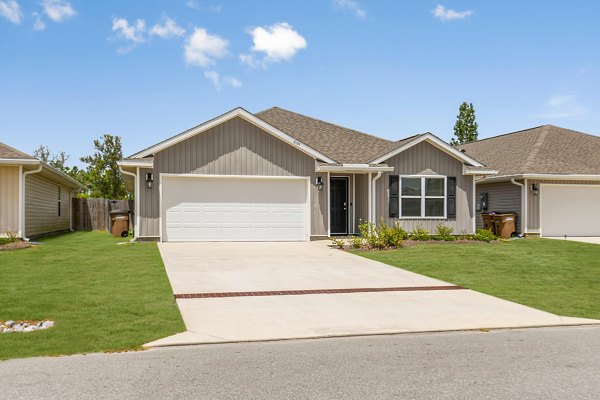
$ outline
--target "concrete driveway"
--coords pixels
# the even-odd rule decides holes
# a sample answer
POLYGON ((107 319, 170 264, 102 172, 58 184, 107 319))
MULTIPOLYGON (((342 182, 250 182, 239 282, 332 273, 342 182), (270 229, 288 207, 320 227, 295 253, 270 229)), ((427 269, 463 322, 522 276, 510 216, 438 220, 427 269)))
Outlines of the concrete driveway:
POLYGON ((575 241, 578 242, 594 244, 600 244, 600 237, 572 237, 568 236, 570 237, 546 237, 544 238, 559 240, 575 241))
POLYGON ((579 318, 562 317, 483 294, 331 248, 328 241, 292 243, 160 243, 159 248, 188 332, 146 344, 150 346, 268 340, 356 335, 475 329, 587 324, 600 322, 579 318))

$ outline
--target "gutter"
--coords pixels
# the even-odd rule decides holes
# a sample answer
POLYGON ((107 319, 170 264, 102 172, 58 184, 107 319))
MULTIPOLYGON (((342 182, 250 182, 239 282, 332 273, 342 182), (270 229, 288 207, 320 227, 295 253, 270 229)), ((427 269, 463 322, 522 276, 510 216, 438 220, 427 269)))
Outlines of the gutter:
POLYGON ((38 169, 23 172, 20 178, 20 203, 21 213, 20 217, 21 235, 22 240, 29 241, 29 240, 25 235, 25 191, 26 175, 33 174, 41 172, 43 168, 43 163, 38 161, 39 165, 38 169))
MULTIPOLYGON (((376 218, 376 193, 377 195, 376 188, 376 184, 377 180, 382 176, 383 171, 379 171, 376 176, 372 179, 371 183, 372 187, 371 194, 372 192, 372 203, 371 205, 372 209, 371 214, 372 218, 376 218)), ((376 223, 375 221, 371 221, 371 222, 376 223)))
POLYGON ((135 217, 134 232, 134 236, 132 240, 133 241, 137 240, 139 232, 138 233, 139 225, 139 201, 140 203, 139 194, 138 181, 139 171, 139 167, 136 167, 136 173, 134 173, 123 170, 121 163, 117 163, 119 168, 120 172, 125 175, 132 176, 134 180, 134 194, 135 208, 134 213, 135 217))
POLYGON ((521 189, 521 230, 523 235, 526 231, 527 220, 526 209, 527 205, 525 203, 525 192, 526 188, 524 184, 515 181, 515 178, 513 178, 509 181, 513 184, 520 187, 521 189))

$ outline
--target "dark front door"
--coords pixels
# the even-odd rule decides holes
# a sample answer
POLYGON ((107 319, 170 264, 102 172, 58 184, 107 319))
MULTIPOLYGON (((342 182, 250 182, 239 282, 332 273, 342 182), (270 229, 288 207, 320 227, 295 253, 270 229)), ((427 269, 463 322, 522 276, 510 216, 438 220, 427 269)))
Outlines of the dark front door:
POLYGON ((330 226, 331 234, 348 234, 348 178, 330 178, 330 226))

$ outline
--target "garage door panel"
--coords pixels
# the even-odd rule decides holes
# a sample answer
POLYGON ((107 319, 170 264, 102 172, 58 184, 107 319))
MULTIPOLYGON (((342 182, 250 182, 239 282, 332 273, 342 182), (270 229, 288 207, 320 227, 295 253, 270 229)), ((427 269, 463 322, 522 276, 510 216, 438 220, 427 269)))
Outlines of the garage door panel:
POLYGON ((542 196, 540 204, 542 235, 547 237, 558 236, 600 236, 600 186, 584 185, 562 185, 558 186, 544 185, 542 189, 542 196))
POLYGON ((227 178, 223 179, 207 178, 179 178, 169 177, 163 180, 163 211, 164 218, 163 241, 226 241, 230 240, 245 241, 281 241, 306 240, 308 231, 307 214, 306 180, 262 179, 227 178))

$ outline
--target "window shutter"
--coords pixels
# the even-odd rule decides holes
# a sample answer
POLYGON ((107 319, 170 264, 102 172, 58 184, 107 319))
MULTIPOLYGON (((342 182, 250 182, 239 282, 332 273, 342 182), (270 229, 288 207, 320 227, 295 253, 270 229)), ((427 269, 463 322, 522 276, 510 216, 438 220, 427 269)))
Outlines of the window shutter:
POLYGON ((399 215, 399 175, 389 175, 389 218, 397 218, 399 215))
POLYGON ((447 177, 447 218, 456 218, 456 177, 447 177))

